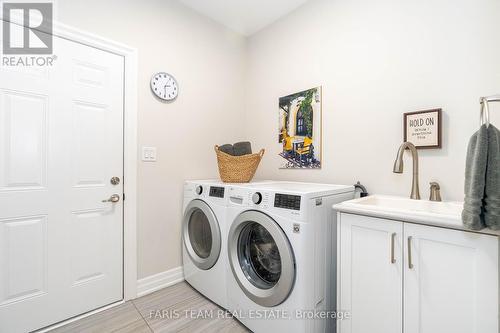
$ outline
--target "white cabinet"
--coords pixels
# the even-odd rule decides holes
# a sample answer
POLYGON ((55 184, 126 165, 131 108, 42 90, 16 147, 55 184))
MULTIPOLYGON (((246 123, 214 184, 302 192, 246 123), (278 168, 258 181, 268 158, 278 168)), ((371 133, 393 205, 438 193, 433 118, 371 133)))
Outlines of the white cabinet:
POLYGON ((402 278, 403 274, 402 253, 402 246, 403 228, 402 223, 343 214, 341 218, 340 240, 340 288, 338 297, 341 300, 337 310, 350 312, 352 319, 339 321, 337 325, 341 333, 402 333, 402 278))
POLYGON ((337 326, 340 333, 438 333, 498 333, 498 270, 499 250, 497 237, 468 232, 341 213, 339 220, 339 235, 338 311, 350 311, 350 318, 339 321, 337 326))
POLYGON ((404 223, 405 242, 404 303, 404 333, 427 333, 442 332, 465 333, 498 333, 498 237, 468 232, 404 223))

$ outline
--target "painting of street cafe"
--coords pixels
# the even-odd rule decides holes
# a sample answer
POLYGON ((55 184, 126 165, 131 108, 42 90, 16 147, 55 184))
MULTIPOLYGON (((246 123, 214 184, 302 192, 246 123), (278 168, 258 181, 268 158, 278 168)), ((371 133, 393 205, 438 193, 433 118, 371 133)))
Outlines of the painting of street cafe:
POLYGON ((316 87, 311 89, 299 92, 283 97, 279 98, 279 142, 282 146, 282 150, 279 155, 284 159, 281 168, 291 169, 289 168, 317 169, 321 167, 321 87, 316 87))

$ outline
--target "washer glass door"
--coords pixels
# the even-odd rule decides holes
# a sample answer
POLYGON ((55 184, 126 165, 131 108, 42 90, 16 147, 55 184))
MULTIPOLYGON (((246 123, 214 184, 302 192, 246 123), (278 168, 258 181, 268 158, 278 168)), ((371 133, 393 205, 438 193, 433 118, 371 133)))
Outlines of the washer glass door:
POLYGON ((186 207, 183 224, 183 233, 184 245, 194 264, 199 268, 205 270, 210 269, 217 261, 220 253, 221 245, 221 241, 220 228, 216 217, 211 208, 203 200, 195 199, 186 207))
POLYGON ((260 224, 255 222, 249 222, 240 232, 238 244, 238 257, 241 268, 250 282, 255 286, 262 289, 268 289, 273 287, 278 282, 281 275, 281 260, 279 248, 272 236, 266 228, 260 224))
POLYGON ((259 305, 270 307, 275 306, 285 301, 293 288, 295 277, 294 255, 287 237, 281 228, 272 218, 265 214, 257 211, 247 211, 240 214, 234 221, 229 233, 229 258, 233 273, 239 285, 247 296, 259 305))

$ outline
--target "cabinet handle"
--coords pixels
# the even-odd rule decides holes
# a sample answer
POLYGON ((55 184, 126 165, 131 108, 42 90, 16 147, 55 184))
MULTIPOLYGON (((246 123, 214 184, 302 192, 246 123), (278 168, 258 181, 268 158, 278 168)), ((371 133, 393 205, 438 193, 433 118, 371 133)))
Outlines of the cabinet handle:
POLYGON ((411 245, 412 236, 409 236, 408 239, 408 268, 413 270, 414 266, 412 262, 412 258, 411 245))
POLYGON ((392 233, 391 238, 391 253, 390 258, 391 264, 392 264, 396 263, 395 254, 395 241, 396 233, 392 233))

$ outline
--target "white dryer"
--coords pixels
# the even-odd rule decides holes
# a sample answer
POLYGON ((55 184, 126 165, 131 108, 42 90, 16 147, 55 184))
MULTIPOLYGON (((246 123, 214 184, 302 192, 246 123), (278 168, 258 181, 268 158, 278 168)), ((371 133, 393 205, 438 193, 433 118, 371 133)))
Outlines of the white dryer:
POLYGON ((225 219, 227 205, 226 186, 223 182, 215 181, 186 181, 184 185, 184 196, 182 230, 182 244, 184 277, 187 282, 205 296, 222 307, 227 308, 227 290, 225 270, 227 266, 227 224, 225 219))
POLYGON ((354 186, 313 184, 307 183, 277 182, 266 184, 253 184, 245 186, 228 186, 228 255, 229 265, 226 270, 227 278, 228 308, 243 324, 256 333, 266 332, 335 332, 335 321, 332 317, 335 310, 336 272, 336 216, 331 208, 333 204, 354 198, 354 186), (317 316, 325 316, 330 318, 321 318, 317 316))

